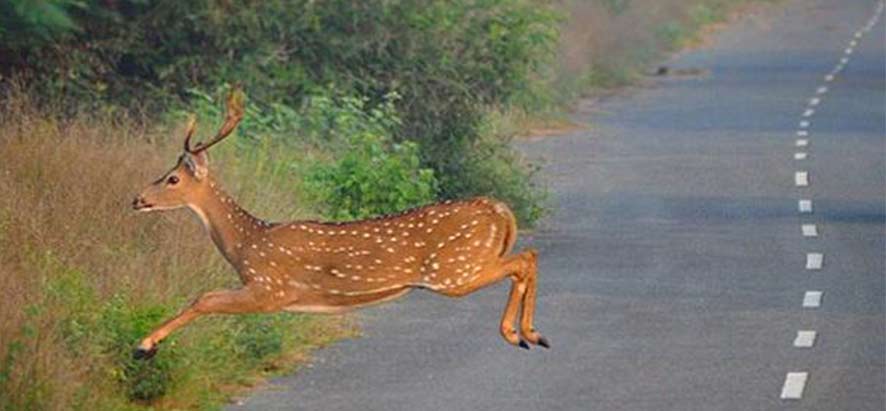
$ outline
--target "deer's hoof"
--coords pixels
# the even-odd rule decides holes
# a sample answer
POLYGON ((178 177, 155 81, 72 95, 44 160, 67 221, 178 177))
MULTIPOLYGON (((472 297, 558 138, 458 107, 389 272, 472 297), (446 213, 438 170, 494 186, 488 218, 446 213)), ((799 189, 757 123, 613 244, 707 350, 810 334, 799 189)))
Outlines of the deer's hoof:
POLYGON ((154 344, 154 346, 148 349, 141 347, 136 348, 133 352, 133 359, 138 360, 146 360, 150 359, 155 356, 158 350, 158 346, 154 344))
POLYGON ((520 340, 518 344, 519 347, 524 349, 529 350, 530 348, 529 344, 525 341, 524 340, 520 340))
POLYGON ((550 344, 548 340, 545 337, 541 336, 538 340, 538 345, 539 345, 547 349, 550 349, 550 344))

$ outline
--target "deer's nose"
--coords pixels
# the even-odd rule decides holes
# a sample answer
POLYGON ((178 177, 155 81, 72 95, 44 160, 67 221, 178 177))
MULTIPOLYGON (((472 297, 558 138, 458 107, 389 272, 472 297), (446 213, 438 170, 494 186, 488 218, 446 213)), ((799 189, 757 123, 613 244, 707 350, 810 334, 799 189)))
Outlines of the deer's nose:
POLYGON ((143 197, 139 196, 137 196, 133 199, 132 204, 132 208, 136 210, 138 210, 146 206, 146 204, 143 197))

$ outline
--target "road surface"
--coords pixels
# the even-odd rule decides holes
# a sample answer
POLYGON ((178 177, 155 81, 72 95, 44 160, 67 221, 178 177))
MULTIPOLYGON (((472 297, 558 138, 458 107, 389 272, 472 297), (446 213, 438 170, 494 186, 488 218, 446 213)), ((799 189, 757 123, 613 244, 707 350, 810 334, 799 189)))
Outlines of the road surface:
POLYGON ((537 326, 551 341, 554 349, 525 351, 506 345, 498 334, 498 320, 507 298, 508 284, 499 284, 458 301, 418 291, 400 301, 359 314, 366 335, 317 352, 310 368, 274 381, 230 410, 681 410, 883 410, 886 405, 886 279, 884 231, 886 188, 884 24, 873 20, 878 4, 875 0, 793 0, 742 20, 716 36, 712 45, 676 57, 667 63, 674 68, 704 69, 707 75, 658 79, 652 85, 583 109, 576 116, 593 127, 567 136, 542 138, 522 145, 530 156, 543 159, 557 209, 547 223, 520 243, 541 249, 537 326), (798 200, 811 200, 812 213, 801 213, 798 200), (830 82, 826 76, 841 67, 830 82))

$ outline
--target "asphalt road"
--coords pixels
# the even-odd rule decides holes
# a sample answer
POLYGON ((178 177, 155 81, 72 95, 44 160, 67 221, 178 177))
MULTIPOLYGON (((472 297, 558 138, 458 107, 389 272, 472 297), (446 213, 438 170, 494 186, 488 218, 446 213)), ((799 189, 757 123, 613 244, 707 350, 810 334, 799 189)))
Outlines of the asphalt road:
POLYGON ((576 116, 594 126, 567 136, 541 138, 521 145, 531 156, 544 159, 557 210, 545 226, 521 242, 541 249, 537 327, 551 339, 554 349, 523 351, 506 345, 498 334, 498 320, 507 298, 507 284, 499 284, 458 301, 418 291, 398 302, 360 313, 365 336, 317 352, 311 367, 275 381, 230 410, 879 410, 886 408, 886 281, 884 262, 886 218, 886 95, 886 33, 881 19, 847 55, 844 49, 875 13, 875 0, 794 0, 744 19, 716 36, 713 45, 674 57, 671 67, 710 70, 705 76, 667 78, 583 109, 576 116), (801 399, 780 399, 788 372, 807 372, 801 399), (798 330, 817 331, 812 348, 793 347, 798 330), (802 307, 806 291, 822 291, 819 308, 802 307), (823 254, 821 270, 806 270, 808 253, 823 254), (824 80, 845 55, 849 60, 831 82, 824 80), (818 237, 803 237, 800 224, 815 224, 818 237), (813 213, 800 214, 799 199, 812 199, 813 213), (795 172, 806 171, 810 185, 798 188, 795 172), (807 147, 797 147, 797 131, 806 131, 807 147), (804 160, 793 159, 796 152, 808 153, 804 160))

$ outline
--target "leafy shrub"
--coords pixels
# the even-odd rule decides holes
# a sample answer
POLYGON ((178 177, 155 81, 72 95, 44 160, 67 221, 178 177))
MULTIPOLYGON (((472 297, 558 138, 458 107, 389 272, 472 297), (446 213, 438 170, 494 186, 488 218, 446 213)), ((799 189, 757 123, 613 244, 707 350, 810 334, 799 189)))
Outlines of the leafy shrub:
POLYGON ((135 360, 132 355, 134 345, 172 314, 168 308, 159 305, 135 306, 127 302, 121 295, 115 295, 103 306, 99 323, 107 352, 119 367, 113 372, 123 386, 129 398, 133 400, 148 401, 161 397, 168 391, 173 383, 171 373, 172 369, 176 367, 177 353, 173 344, 164 343, 164 353, 148 361, 135 360))
POLYGON ((431 202, 434 198, 436 181, 432 170, 421 167, 416 144, 411 142, 393 143, 386 137, 368 133, 351 136, 348 150, 338 159, 330 163, 319 163, 309 170, 305 178, 305 186, 308 193, 321 202, 325 216, 337 220, 351 220, 398 212, 407 208, 431 202))
POLYGON ((235 319, 237 330, 234 339, 234 346, 240 350, 248 361, 253 362, 261 361, 271 356, 279 354, 283 348, 286 329, 282 325, 280 315, 256 314, 241 316, 235 319))

